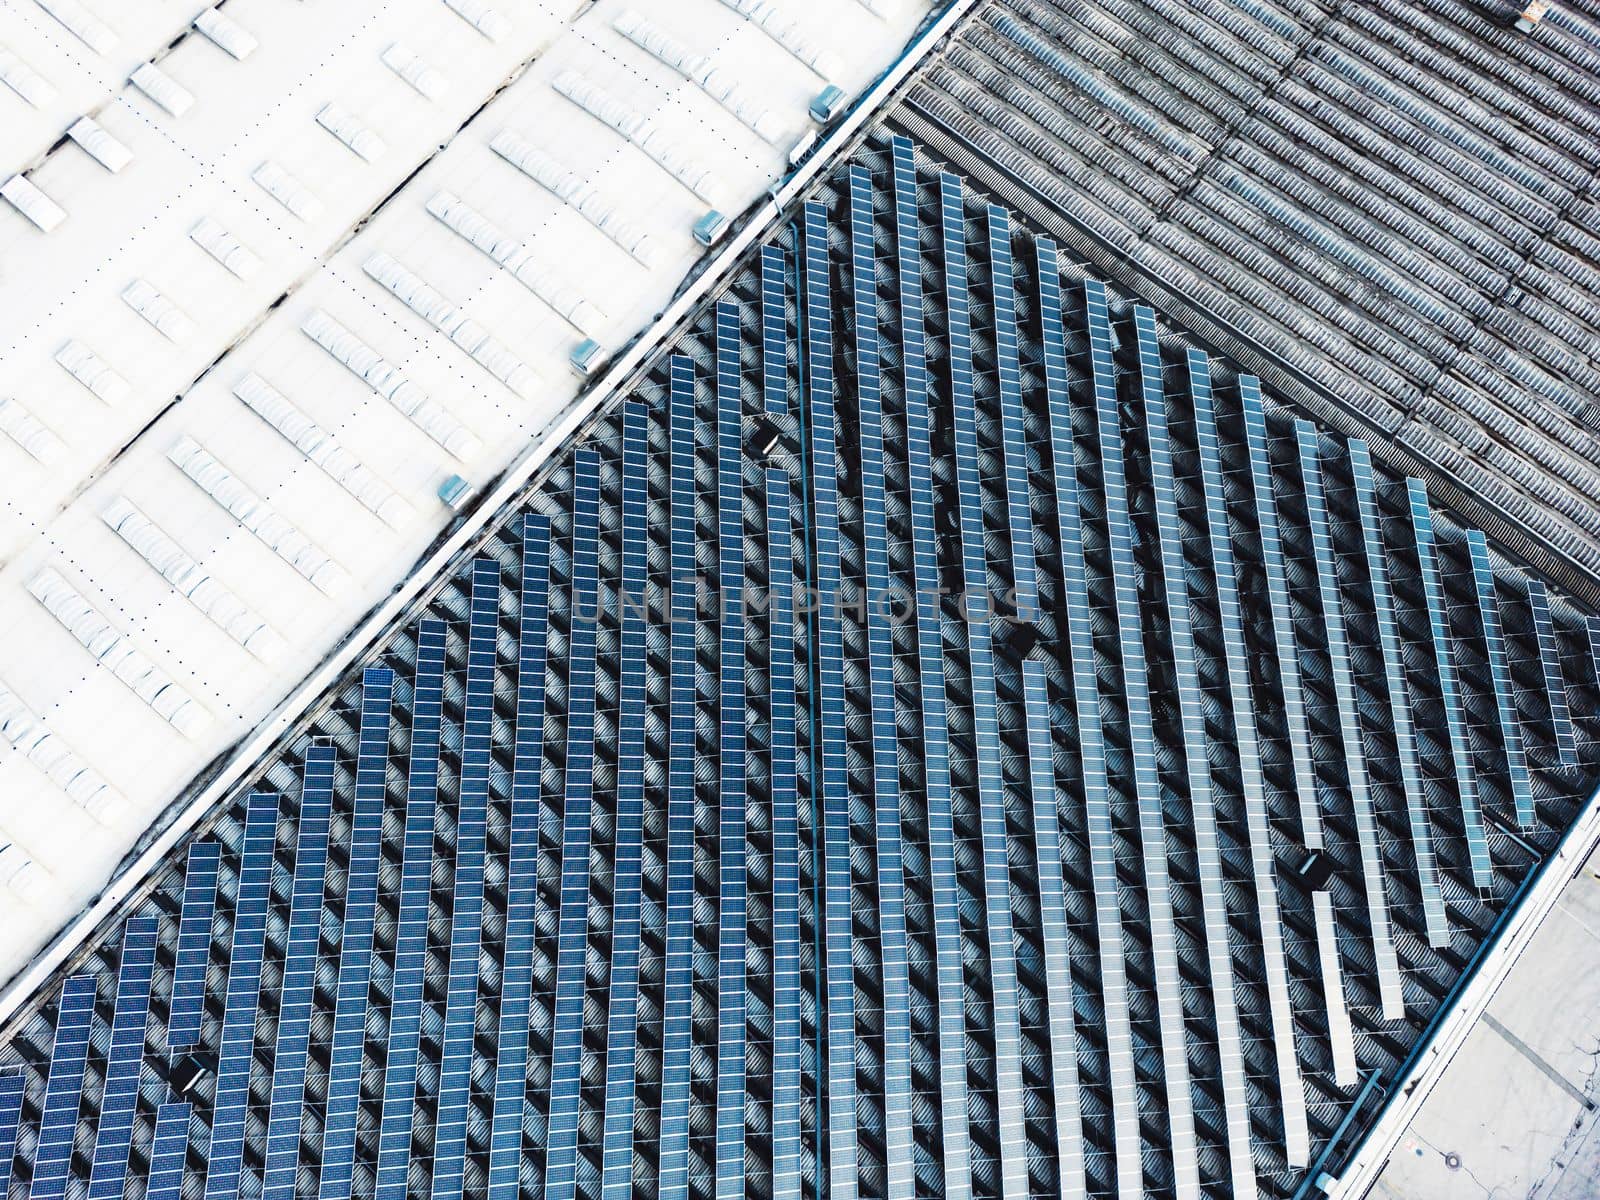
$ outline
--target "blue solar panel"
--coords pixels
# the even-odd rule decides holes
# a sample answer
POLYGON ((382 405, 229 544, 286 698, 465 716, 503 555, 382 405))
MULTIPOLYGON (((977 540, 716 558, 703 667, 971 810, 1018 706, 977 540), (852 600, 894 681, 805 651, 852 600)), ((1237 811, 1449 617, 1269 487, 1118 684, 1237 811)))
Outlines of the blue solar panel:
POLYGON ((319 1188, 320 1200, 350 1200, 361 1084, 363 1048, 373 949, 373 937, 381 858, 382 826, 394 673, 381 667, 364 671, 346 888, 325 1114, 319 1188))
POLYGON ((1061 828, 1069 819, 1067 794, 1056 787, 1048 690, 1043 664, 1030 660, 1023 663, 1024 692, 1042 932, 1044 948, 1054 1110, 1052 1132, 1060 1162, 1060 1195, 1075 1200, 1086 1195, 1071 957, 1068 928, 1070 920, 1061 857, 1061 828))
POLYGON ((65 981, 58 1010, 55 1035, 34 1157, 30 1200, 57 1200, 65 1195, 83 1087, 83 1079, 96 995, 96 978, 91 975, 73 975, 65 981))
POLYGON ((697 589, 696 567, 694 370, 690 359, 678 355, 672 358, 670 391, 672 572, 666 935, 659 1165, 660 1200, 686 1200, 689 1194, 688 1147, 692 1044, 695 760, 697 589))
POLYGON ((1366 443, 1358 439, 1349 441, 1348 448, 1383 659, 1390 710, 1422 900, 1425 926, 1429 944, 1436 948, 1448 945, 1450 937, 1435 857, 1422 780, 1422 765, 1414 729, 1401 646, 1388 579, 1387 558, 1383 542, 1376 481, 1366 443))
POLYGON ((0 1076, 0 1195, 7 1195, 12 1174, 13 1161, 26 1085, 26 1077, 19 1072, 0 1076))
POLYGON ((1577 765, 1576 743, 1567 699, 1559 646, 1544 584, 1539 579, 1528 579, 1528 600, 1536 634, 1550 713, 1552 736, 1556 745, 1559 764, 1565 768, 1577 765))
POLYGON ((1497 593, 1487 542, 1481 531, 1469 530, 1467 535, 1474 582, 1477 594, 1480 618, 1497 706, 1503 748, 1518 824, 1525 829, 1534 826, 1536 815, 1523 741, 1523 735, 1506 658, 1497 593))
POLYGON ((1304 420, 1296 422, 1296 434, 1315 568, 1342 739, 1350 801, 1356 827, 1363 893, 1366 903, 1384 1020, 1402 1020, 1405 1015, 1404 998, 1386 898, 1384 869, 1369 781, 1365 748, 1344 621, 1337 553, 1332 541, 1323 486, 1318 433, 1314 427, 1304 420))
POLYGON ((1249 1101, 1229 937, 1229 919, 1208 750, 1205 707, 1191 623, 1188 578, 1167 419, 1166 404, 1155 314, 1147 307, 1137 307, 1134 314, 1140 366, 1141 390, 1169 632, 1178 698, 1209 971, 1224 1110, 1224 1129, 1233 1194, 1246 1197, 1257 1190, 1250 1140, 1249 1101))
POLYGON ((799 894, 799 838, 796 767, 796 705, 794 647, 794 579, 790 525, 790 491, 787 476, 778 470, 766 472, 770 681, 773 917, 772 1182, 773 1200, 799 1200, 801 1191, 802 1113, 802 1041, 799 894))
POLYGON ((589 858, 593 780, 597 608, 598 604, 599 458, 594 446, 583 446, 575 456, 566 775, 554 1025, 545 1192, 548 1200, 572 1200, 575 1190, 588 932, 589 858))
POLYGON ((767 413, 778 415, 787 411, 787 360, 788 344, 785 308, 786 292, 785 281, 787 272, 784 254, 780 247, 765 244, 761 249, 762 373, 764 403, 767 413))
POLYGON ((1414 538, 1429 616, 1434 663, 1445 715, 1453 768, 1463 815, 1463 824, 1475 886, 1486 891, 1493 886, 1493 869, 1480 806, 1473 758, 1456 676, 1453 648, 1448 631, 1448 613, 1437 561, 1431 511, 1424 484, 1418 479, 1407 479, 1408 494, 1414 538))
POLYGON ((376 1186, 377 1200, 406 1200, 424 985, 438 781, 446 632, 444 622, 430 619, 419 624, 413 697, 411 743, 401 873, 401 888, 392 979, 387 1056, 380 1122, 376 1186))
POLYGON ((488 1173, 488 1200, 514 1200, 519 1195, 535 945, 548 602, 550 525, 547 517, 531 514, 523 517, 520 626, 515 753, 512 783, 503 966, 488 1173))
POLYGON ((1250 676, 1250 660, 1227 512, 1208 361, 1201 351, 1190 349, 1187 361, 1205 505, 1208 542, 1215 575, 1232 712, 1222 719, 1233 723, 1233 741, 1237 748, 1261 944, 1265 969, 1272 1044, 1276 1059, 1288 1165, 1301 1168, 1309 1162, 1310 1139, 1304 1089, 1295 1048, 1295 1026, 1289 988, 1270 824, 1250 676))
POLYGON ((1289 737, 1304 845, 1317 850, 1323 846, 1323 833, 1295 637, 1291 600, 1284 563, 1268 446, 1269 437, 1258 380, 1250 376, 1240 376, 1239 385, 1263 563, 1267 580, 1272 628, 1289 737))
POLYGON ((1600 687, 1600 617, 1591 616, 1587 621, 1588 628, 1590 652, 1597 687, 1600 687))
POLYGON ((941 1138, 945 1200, 967 1200, 971 1189, 970 1147, 965 1056, 965 998, 961 960, 960 897, 956 874, 948 755, 948 724, 945 704, 938 548, 933 499, 931 427, 927 404, 927 375, 915 154, 910 140, 897 136, 892 143, 903 354, 909 502, 913 535, 913 558, 922 717, 924 784, 928 814, 928 848, 936 965, 941 1138))
POLYGON ((173 1052, 188 1049, 199 1042, 204 1008, 206 974, 209 963, 217 881, 222 847, 218 842, 196 842, 189 849, 175 960, 168 1024, 168 1045, 173 1052))
POLYGON ((747 913, 744 602, 742 443, 739 366, 739 314, 736 302, 723 300, 716 310, 719 582, 721 619, 719 669, 720 681, 719 898, 716 1194, 719 1200, 742 1200, 744 1193, 746 1062, 746 975, 747 913))
MULTIPOLYGON (((1133 1067, 1133 1030, 1128 1013, 1128 974, 1123 956, 1122 906, 1117 895, 1117 857, 1110 819, 1110 794, 1106 774, 1106 735, 1099 710, 1099 680, 1094 659, 1094 630, 1083 545, 1082 511, 1067 373, 1066 333, 1061 313, 1061 267, 1054 243, 1041 237, 1038 241, 1038 310, 1045 362, 1045 393, 1050 409, 1050 443, 1056 489, 1056 519, 1061 546, 1062 595, 1066 598, 1066 630, 1072 656, 1072 700, 1078 720, 1078 751, 1083 763, 1083 814, 1094 887, 1094 930, 1099 942, 1099 978, 1104 1008, 1118 1197, 1127 1200, 1142 1194, 1142 1169, 1139 1165, 1139 1095, 1133 1067)), ((1070 1195, 1083 1195, 1083 1163, 1065 1154, 1061 1164, 1062 1188, 1070 1195)), ((1075 1149, 1064 1133, 1064 1150, 1075 1149)))
MULTIPOLYGON (((993 994, 993 1020, 1001 1166, 1001 1193, 1005 1200, 1023 1200, 1028 1194, 1021 1041, 1008 861, 1004 787, 990 627, 986 615, 967 624, 989 957, 993 994)), ((944 251, 963 577, 968 611, 976 600, 989 609, 988 561, 984 535, 974 384, 963 199, 960 178, 947 173, 941 176, 941 226, 944 251)))
MULTIPOLYGON (((1085 283, 1095 405, 1117 623, 1121 643, 1125 706, 1129 724, 1150 925, 1162 1059, 1164 1064, 1176 1196, 1181 1200, 1198 1198, 1199 1174, 1183 1022, 1182 997, 1170 889, 1164 817, 1146 670, 1121 424, 1113 366, 1113 339, 1104 285, 1095 279, 1085 283)), ((1148 363, 1149 347, 1140 345, 1141 371, 1147 379, 1160 363, 1148 363)))
POLYGON ((994 329, 999 397, 1002 417, 1003 446, 1015 608, 1020 619, 1031 620, 1038 607, 1032 508, 1030 500, 1014 278, 1014 268, 1009 214, 1002 207, 991 205, 988 211, 988 234, 992 279, 994 329))
POLYGON ((152 1145, 145 1200, 181 1200, 184 1171, 189 1144, 190 1104, 185 1103, 166 1103, 158 1109, 152 1145))
POLYGON ((811 451, 814 541, 816 565, 817 621, 824 862, 827 1052, 828 1189, 834 1200, 855 1200, 858 1191, 855 1065, 855 1013, 848 778, 845 753, 843 647, 839 608, 840 570, 832 325, 826 214, 821 204, 812 200, 804 209, 805 349, 811 451))
POLYGON ((432 1200, 462 1196, 478 1000, 479 956, 483 921, 485 860, 501 570, 496 559, 479 558, 472 561, 468 647, 456 836, 455 868, 444 1032, 440 1060, 432 1183, 432 1200))
POLYGON ((907 954, 892 626, 887 600, 891 593, 884 481, 885 477, 872 182, 865 167, 850 167, 850 228, 859 414, 863 548, 868 644, 879 923, 883 986, 883 1076, 888 1189, 890 1200, 914 1194, 909 968, 907 954))
POLYGON ((301 1116, 317 962, 336 756, 332 745, 316 744, 309 749, 305 761, 297 851, 281 984, 276 1049, 273 1061, 270 1107, 262 1193, 264 1200, 293 1200, 299 1156, 301 1116))
POLYGON ((646 631, 643 608, 647 582, 647 484, 648 412, 642 405, 629 403, 624 412, 622 586, 612 946, 606 1051, 606 1090, 603 1132, 602 1185, 604 1200, 632 1200, 635 1095, 644 783, 646 683, 646 631))
POLYGON ((248 796, 225 1005, 218 1053, 209 1160, 205 1190, 206 1200, 235 1200, 240 1188, 264 944, 276 841, 279 798, 275 793, 256 792, 248 796))
MULTIPOLYGON (((1117 1194, 1120 1200, 1133 1200, 1142 1194, 1141 1139, 1122 922, 1097 669, 1081 523, 1083 506, 1077 480, 1075 441, 1068 379, 1058 252, 1055 244, 1042 238, 1037 242, 1042 340, 1067 624, 1085 801, 1085 826, 1091 867, 1111 1099, 1117 1194)), ((1082 1165, 1067 1159, 1062 1167, 1065 1182, 1081 1184, 1082 1165)))
POLYGON ((141 916, 130 918, 125 925, 110 1045, 108 1051, 88 1195, 89 1200, 116 1200, 123 1194, 143 1058, 157 935, 157 918, 141 916))

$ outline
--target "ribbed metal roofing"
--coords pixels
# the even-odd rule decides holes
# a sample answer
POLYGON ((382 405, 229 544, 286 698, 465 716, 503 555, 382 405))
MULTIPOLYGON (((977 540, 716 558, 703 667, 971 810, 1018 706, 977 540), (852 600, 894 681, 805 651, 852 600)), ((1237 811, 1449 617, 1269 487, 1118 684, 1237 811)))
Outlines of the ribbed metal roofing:
POLYGON ((1600 33, 1588 5, 1557 3, 1529 34, 1511 27, 1520 5, 1443 0, 1389 6, 1286 0, 1241 4, 1155 0, 994 0, 977 11, 896 114, 903 127, 971 172, 1107 273, 1261 374, 1300 406, 1348 433, 1372 435, 1376 455, 1396 469, 1424 475, 1451 507, 1496 533, 1517 554, 1600 606, 1600 405, 1600 244, 1594 236, 1600 163, 1600 33))

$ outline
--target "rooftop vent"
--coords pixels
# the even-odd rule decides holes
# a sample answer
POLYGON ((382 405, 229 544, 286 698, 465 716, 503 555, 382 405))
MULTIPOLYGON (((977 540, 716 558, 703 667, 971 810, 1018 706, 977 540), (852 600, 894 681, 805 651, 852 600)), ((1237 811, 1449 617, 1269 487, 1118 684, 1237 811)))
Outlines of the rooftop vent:
POLYGON ((809 107, 809 115, 820 124, 829 124, 844 110, 848 98, 843 89, 831 83, 818 94, 809 107))

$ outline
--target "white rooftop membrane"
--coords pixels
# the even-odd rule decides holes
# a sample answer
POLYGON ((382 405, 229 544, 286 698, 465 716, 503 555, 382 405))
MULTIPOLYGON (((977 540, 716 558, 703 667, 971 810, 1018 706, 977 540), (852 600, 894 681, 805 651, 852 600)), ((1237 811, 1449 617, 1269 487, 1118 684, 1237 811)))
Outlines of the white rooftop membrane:
MULTIPOLYGON (((207 761, 247 735, 415 564, 450 518, 436 491, 454 473, 475 487, 489 481, 564 413, 580 385, 566 358, 582 336, 620 347, 660 312, 703 251, 689 233, 709 205, 671 172, 690 171, 730 214, 757 199, 786 169, 787 144, 771 145, 706 89, 615 31, 623 3, 552 0, 538 7, 417 0, 346 0, 335 6, 230 0, 223 13, 167 0, 88 1, 118 39, 109 56, 58 54, 72 36, 35 3, 0 8, 0 179, 24 169, 56 222, 48 234, 11 206, 0 206, 1 312, 0 470, 10 503, 0 511, 0 621, 17 634, 0 647, 0 680, 127 801, 135 832, 157 818, 207 761), (27 589, 49 568, 214 721, 188 737, 91 656, 27 589), (567 71, 623 114, 627 136, 583 113, 553 85, 567 71), (119 171, 81 140, 45 153, 83 117, 127 155, 119 171)), ((927 9, 922 3, 885 22, 852 0, 756 5, 687 0, 649 13, 652 24, 801 135, 819 76, 775 31, 784 17, 838 64, 828 77, 854 95, 894 59, 927 9)), ((0 912, 25 903, 30 917, 0 935, 0 971, 10 975, 104 883, 133 838, 91 820, 48 772, 0 738, 0 839, 19 879, 0 890, 0 912), (46 819, 63 805, 83 818, 46 819)))

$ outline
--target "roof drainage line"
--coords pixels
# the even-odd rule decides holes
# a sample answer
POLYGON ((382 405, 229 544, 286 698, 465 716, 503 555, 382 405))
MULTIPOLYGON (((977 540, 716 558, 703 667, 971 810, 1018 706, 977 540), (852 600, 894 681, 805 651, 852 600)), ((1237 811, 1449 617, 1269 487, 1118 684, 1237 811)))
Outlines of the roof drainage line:
POLYGON ((1388 1090, 1388 1099, 1337 1175, 1318 1163, 1295 1194, 1295 1200, 1305 1200, 1320 1193, 1332 1200, 1355 1200, 1373 1187, 1394 1150, 1507 977, 1549 915, 1570 880, 1600 844, 1600 793, 1597 789, 1556 850, 1508 903, 1512 918, 1485 943, 1425 1035, 1396 1074, 1388 1090))
POLYGON ((128 898, 148 889, 169 852, 244 781, 273 748, 384 633, 409 623, 448 577, 446 569, 465 565, 483 542, 494 517, 531 496, 539 484, 538 473, 545 463, 647 371, 651 357, 675 329, 691 320, 697 308, 752 247, 781 228, 786 209, 856 141, 863 128, 938 43, 978 4, 979 0, 952 0, 925 24, 890 67, 866 89, 804 163, 752 204, 743 222, 647 329, 616 355, 592 385, 567 405, 505 470, 454 530, 441 538, 426 557, 415 563, 402 580, 280 705, 257 725, 255 733, 228 752, 216 774, 191 799, 178 798, 163 815, 172 818, 78 916, 18 974, 12 977, 0 995, 0 1023, 8 1020, 128 898))
POLYGON ((1389 430, 1268 346, 1185 295, 1070 214, 1017 173, 975 147, 933 111, 913 98, 894 112, 891 122, 1072 249, 1087 265, 1121 289, 1156 306, 1209 351, 1269 380, 1277 391, 1292 397, 1307 414, 1346 438, 1382 434, 1372 444, 1382 450, 1383 466, 1400 474, 1426 474, 1435 485, 1435 497, 1463 518, 1462 524, 1479 526, 1533 573, 1558 586, 1591 609, 1600 610, 1600 577, 1583 563, 1511 514, 1495 499, 1471 486, 1403 440, 1405 421, 1389 430))

